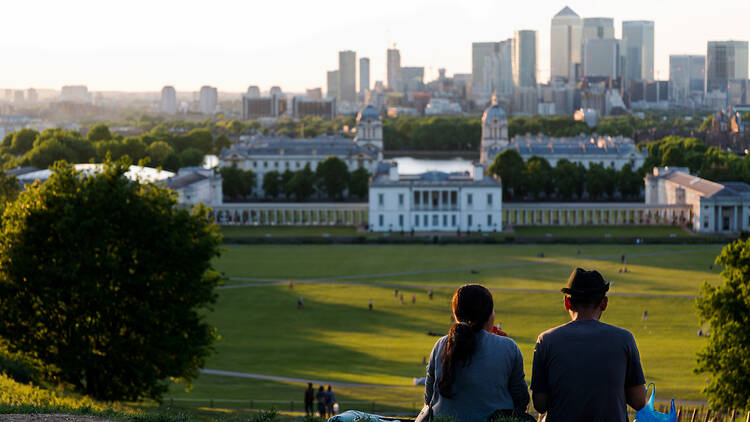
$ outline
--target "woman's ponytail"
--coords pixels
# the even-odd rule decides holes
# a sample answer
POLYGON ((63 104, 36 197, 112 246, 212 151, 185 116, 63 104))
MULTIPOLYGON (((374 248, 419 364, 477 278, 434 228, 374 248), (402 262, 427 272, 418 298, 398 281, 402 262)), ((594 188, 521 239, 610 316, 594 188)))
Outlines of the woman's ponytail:
POLYGON ((455 381, 459 364, 464 367, 469 365, 477 344, 477 335, 489 318, 494 308, 491 293, 481 285, 465 285, 455 292, 452 299, 453 312, 458 322, 454 323, 449 332, 447 340, 442 353, 441 376, 437 383, 440 395, 447 397, 452 397, 452 387, 455 381))

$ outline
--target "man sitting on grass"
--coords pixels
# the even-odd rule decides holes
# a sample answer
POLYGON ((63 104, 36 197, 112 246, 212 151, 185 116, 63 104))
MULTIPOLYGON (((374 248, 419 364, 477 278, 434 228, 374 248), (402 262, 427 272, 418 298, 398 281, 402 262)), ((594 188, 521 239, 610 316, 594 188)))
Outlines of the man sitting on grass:
POLYGON ((627 404, 639 411, 646 403, 645 381, 636 344, 633 335, 628 331, 599 321, 608 304, 607 292, 610 286, 597 271, 586 271, 577 267, 570 276, 567 286, 560 290, 565 294, 564 305, 571 317, 570 322, 540 334, 535 347, 532 370, 531 386, 533 405, 539 413, 546 413, 544 420, 548 422, 569 421, 583 422, 588 421, 627 421, 627 404))

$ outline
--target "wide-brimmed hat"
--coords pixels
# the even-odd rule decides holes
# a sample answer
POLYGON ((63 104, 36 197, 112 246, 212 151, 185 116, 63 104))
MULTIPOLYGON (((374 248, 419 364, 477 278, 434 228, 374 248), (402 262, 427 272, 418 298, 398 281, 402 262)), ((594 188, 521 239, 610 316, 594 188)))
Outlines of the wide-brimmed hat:
POLYGON ((605 294, 609 289, 610 283, 605 281, 601 274, 595 270, 588 271, 577 267, 572 273, 569 278, 567 285, 561 289, 561 292, 573 296, 593 296, 605 294))

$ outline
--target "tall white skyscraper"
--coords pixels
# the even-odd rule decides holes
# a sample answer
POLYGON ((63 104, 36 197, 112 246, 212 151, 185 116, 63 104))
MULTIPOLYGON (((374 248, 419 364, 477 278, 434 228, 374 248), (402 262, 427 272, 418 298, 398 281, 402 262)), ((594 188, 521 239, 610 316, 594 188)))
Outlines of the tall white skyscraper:
POLYGON ((211 115, 215 114, 217 110, 218 100, 218 95, 217 88, 209 86, 202 86, 200 90, 199 99, 199 109, 202 114, 207 115, 211 115))
POLYGON ((551 68, 550 70, 552 79, 560 79, 572 82, 575 81, 581 64, 582 34, 582 20, 573 10, 566 6, 552 18, 551 25, 551 68))
POLYGON ((173 86, 164 86, 161 92, 161 102, 160 111, 165 114, 172 115, 176 114, 177 110, 177 106, 176 91, 173 86))
POLYGON ((654 68, 654 21, 623 21, 622 26, 622 54, 624 58, 624 77, 625 81, 640 80, 652 81, 655 79, 654 68))
POLYGON ((669 55, 669 67, 670 71, 669 80, 669 100, 674 103, 681 104, 685 104, 688 100, 701 98, 704 93, 705 80, 705 67, 706 57, 701 55, 669 55))
POLYGON ((614 24, 614 18, 598 17, 590 17, 588 18, 583 18, 583 22, 582 43, 585 44, 585 42, 591 39, 615 39, 614 24))
POLYGON ((249 85, 246 94, 247 98, 259 98, 260 96, 260 90, 258 86, 252 85, 250 87, 249 85))
POLYGON ((726 92, 728 87, 732 81, 748 81, 748 41, 709 41, 707 45, 706 68, 706 90, 709 92, 716 90, 726 92))
MULTIPOLYGON (((90 103, 91 99, 87 86, 83 85, 69 85, 67 86, 63 86, 61 92, 61 100, 65 102, 90 103)), ((8 97, 8 94, 6 90, 6 97, 8 97)))
POLYGON ((338 101, 356 103, 356 52, 349 50, 339 51, 338 86, 338 101))
POLYGON ((400 51, 394 47, 394 48, 387 50, 387 87, 392 90, 399 92, 403 90, 403 81, 401 73, 401 64, 400 51))
POLYGON ((363 98, 366 93, 370 88, 370 59, 366 57, 362 57, 359 61, 359 93, 363 98))
POLYGON ((327 98, 338 98, 339 74, 338 70, 331 71, 327 71, 327 80, 326 78, 327 83, 326 88, 327 88, 326 95, 327 98))
POLYGON ((512 65, 514 85, 520 87, 536 87, 537 83, 537 79, 536 75, 537 69, 537 32, 533 30, 518 30, 514 32, 513 55, 513 61, 512 65))
POLYGON ((620 41, 612 38, 604 39, 595 38, 587 40, 584 46, 584 59, 583 70, 584 76, 588 78, 595 77, 610 78, 614 79, 621 76, 620 62, 621 58, 620 47, 620 41))
POLYGON ((499 46, 499 42, 472 42, 472 92, 478 96, 491 94, 493 88, 492 84, 497 68, 496 60, 498 55, 499 46))

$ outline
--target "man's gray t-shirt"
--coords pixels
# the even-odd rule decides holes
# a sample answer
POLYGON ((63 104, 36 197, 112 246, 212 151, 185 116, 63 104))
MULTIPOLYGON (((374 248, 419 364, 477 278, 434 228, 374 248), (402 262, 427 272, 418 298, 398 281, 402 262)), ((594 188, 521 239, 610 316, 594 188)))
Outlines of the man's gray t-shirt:
POLYGON ((583 422, 590 421, 627 422, 626 388, 646 384, 636 343, 632 334, 626 330, 594 320, 584 320, 570 322, 540 334, 535 347, 532 370, 531 389, 534 393, 546 393, 548 397, 548 410, 544 420, 548 422, 571 421, 583 422))

